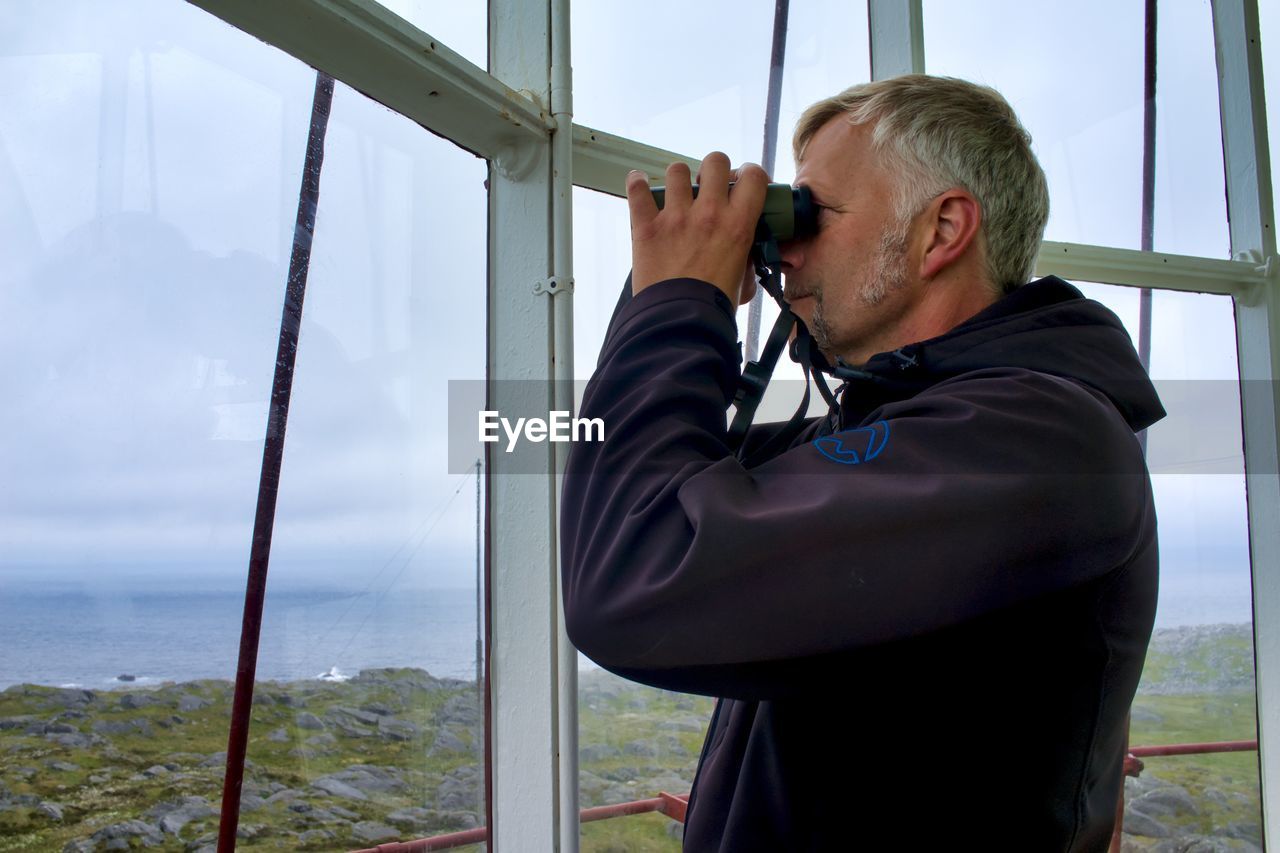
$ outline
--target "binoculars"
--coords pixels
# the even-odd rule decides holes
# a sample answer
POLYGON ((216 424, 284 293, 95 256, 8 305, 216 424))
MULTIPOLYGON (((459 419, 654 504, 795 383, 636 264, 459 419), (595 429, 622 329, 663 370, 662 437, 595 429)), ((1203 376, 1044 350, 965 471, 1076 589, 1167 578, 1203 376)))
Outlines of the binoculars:
MULTIPOLYGON (((779 242, 810 235, 816 232, 817 209, 813 203, 808 187, 793 187, 787 184, 768 184, 766 191, 765 203, 759 224, 768 230, 757 229, 758 235, 764 234, 763 240, 771 237, 779 242)), ((650 188, 659 209, 665 205, 665 187, 650 188)), ((698 195, 698 184, 692 187, 693 197, 698 195)))

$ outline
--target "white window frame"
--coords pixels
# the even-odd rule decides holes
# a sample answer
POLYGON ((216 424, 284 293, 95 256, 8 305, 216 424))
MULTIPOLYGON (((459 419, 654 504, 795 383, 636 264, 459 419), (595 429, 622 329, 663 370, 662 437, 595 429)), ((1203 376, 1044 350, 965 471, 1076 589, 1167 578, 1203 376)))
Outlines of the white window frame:
MULTIPOLYGON (((573 123, 568 53, 569 0, 489 0, 489 74, 373 0, 188 0, 195 5, 321 70, 490 162, 488 364, 490 380, 572 378, 571 185, 622 196, 626 171, 635 167, 659 175, 672 160, 697 160, 573 123)), ((1280 401, 1273 384, 1280 371, 1280 297, 1264 108, 1256 0, 1213 0, 1232 259, 1223 260, 1046 241, 1035 271, 1079 280, 1229 295, 1235 303, 1242 379, 1242 397, 1251 551, 1264 838, 1280 846, 1280 523, 1280 401)), ((490 594, 491 849, 577 851, 577 798, 576 661, 558 612, 557 477, 509 474, 499 453, 488 468, 490 594)), ((867 0, 874 77, 924 70, 922 0, 867 0)), ((565 409, 568 383, 548 384, 548 400, 565 409)), ((494 382, 490 403, 500 406, 501 385, 494 382)), ((548 448, 548 471, 564 462, 548 448)))

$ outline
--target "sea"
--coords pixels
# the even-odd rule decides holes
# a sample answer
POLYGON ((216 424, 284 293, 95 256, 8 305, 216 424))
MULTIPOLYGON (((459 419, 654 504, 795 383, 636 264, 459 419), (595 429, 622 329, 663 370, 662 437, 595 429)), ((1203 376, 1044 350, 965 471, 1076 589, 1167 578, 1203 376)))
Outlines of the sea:
MULTIPOLYGON (((0 582, 0 689, 18 683, 101 689, 128 684, 138 686, 206 678, 235 679, 244 605, 244 585, 207 584, 195 589, 165 589, 154 583, 84 588, 68 582, 0 582)), ((379 591, 359 588, 273 589, 268 586, 256 670, 256 680, 343 680, 366 668, 418 666, 436 677, 476 678, 476 598, 474 589, 398 589, 379 591)))
MULTIPOLYGON (((66 578, 12 580, 0 575, 0 689, 20 683, 100 689, 209 678, 235 679, 244 601, 244 580, 166 583, 154 578, 115 578, 90 584, 66 578)), ((344 680, 364 669, 380 667, 418 667, 437 677, 473 680, 476 676, 476 590, 292 584, 273 587, 269 581, 256 672, 257 680, 344 680)), ((1156 629, 1190 625, 1250 622, 1251 608, 1246 575, 1229 583, 1204 577, 1163 578, 1156 629)))

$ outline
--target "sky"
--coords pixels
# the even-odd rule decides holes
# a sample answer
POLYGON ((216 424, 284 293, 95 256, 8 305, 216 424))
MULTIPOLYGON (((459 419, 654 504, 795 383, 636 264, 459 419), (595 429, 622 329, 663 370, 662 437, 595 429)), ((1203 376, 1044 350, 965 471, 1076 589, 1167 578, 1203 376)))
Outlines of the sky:
MULTIPOLYGON (((300 62, 176 0, 140 0, 111 6, 81 1, 25 4, 0 33, 0 393, 7 404, 0 416, 0 580, 41 571, 81 584, 109 586, 134 576, 241 578, 246 566, 266 409, 315 72, 300 62)), ((485 163, 339 84, 329 130, 274 542, 272 576, 290 581, 467 586, 474 570, 475 480, 448 468, 444 428, 448 381, 484 377, 485 163)), ((1018 109, 1049 177, 1053 205, 1047 239, 1138 248, 1140 211, 1142 28, 1139 4, 975 2, 924 2, 927 70, 995 85, 1018 109)), ((667 34, 639 26, 631 3, 581 2, 572 7, 576 121, 696 157, 717 148, 736 161, 760 160, 773 2, 647 3, 645 21, 680 20, 688 49, 671 50, 667 34)), ((1151 363, 1172 415, 1150 435, 1166 579, 1186 599, 1247 594, 1248 560, 1232 314, 1226 297, 1158 293, 1151 363)), ((1161 4, 1155 249, 1217 258, 1228 255, 1209 5, 1188 0, 1161 4)), ((789 129, 806 104, 868 77, 864 6, 833 1, 792 3, 775 180, 791 180, 789 129)), ((581 189, 575 192, 575 359, 586 379, 629 262, 624 202, 581 189)), ((475 63, 485 65, 484 5, 404 1, 385 4, 475 63)), ((1087 292, 1112 307, 1137 334, 1137 293, 1131 289, 1086 285, 1087 292)), ((789 413, 795 398, 770 401, 789 413)))

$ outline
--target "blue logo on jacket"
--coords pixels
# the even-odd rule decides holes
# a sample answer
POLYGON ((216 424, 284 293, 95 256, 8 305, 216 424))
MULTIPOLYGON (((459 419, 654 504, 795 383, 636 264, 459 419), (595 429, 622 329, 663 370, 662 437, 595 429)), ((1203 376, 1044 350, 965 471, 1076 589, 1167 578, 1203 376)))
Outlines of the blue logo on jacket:
POLYGON ((881 420, 866 427, 843 431, 832 435, 818 438, 813 442, 819 452, 830 460, 843 464, 853 465, 872 460, 882 452, 887 445, 889 437, 889 425, 887 421, 881 420))

